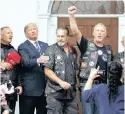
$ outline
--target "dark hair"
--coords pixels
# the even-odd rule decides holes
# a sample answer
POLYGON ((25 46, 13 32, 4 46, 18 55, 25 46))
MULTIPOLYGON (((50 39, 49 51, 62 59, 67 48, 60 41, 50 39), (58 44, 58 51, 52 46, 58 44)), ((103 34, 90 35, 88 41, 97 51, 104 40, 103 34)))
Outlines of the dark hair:
POLYGON ((109 83, 108 85, 109 89, 109 101, 110 103, 115 99, 118 92, 118 88, 120 84, 121 86, 121 81, 120 81, 122 74, 123 67, 122 66, 119 62, 113 61, 110 65, 108 69, 109 71, 108 79, 109 83))
POLYGON ((69 35, 69 29, 66 27, 60 27, 56 29, 56 34, 58 30, 64 30, 68 33, 66 34, 69 35))

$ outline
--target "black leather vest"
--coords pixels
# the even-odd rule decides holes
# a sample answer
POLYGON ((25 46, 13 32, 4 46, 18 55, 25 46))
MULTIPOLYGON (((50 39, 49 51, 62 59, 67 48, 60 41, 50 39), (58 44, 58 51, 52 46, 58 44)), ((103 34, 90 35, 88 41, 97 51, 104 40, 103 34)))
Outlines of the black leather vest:
MULTIPOLYGON (((66 58, 67 59, 66 55, 67 56, 63 49, 56 44, 55 44, 50 47, 48 48, 50 48, 49 51, 53 52, 53 56, 54 58, 52 59, 54 62, 53 68, 52 69, 57 76, 61 79, 69 83, 73 86, 75 86, 76 82, 76 61, 77 63, 76 53, 73 52, 68 55, 68 60, 69 58, 71 62, 72 63, 67 65, 71 65, 73 69, 71 70, 73 71, 69 71, 68 74, 66 73, 67 63, 65 63, 66 58)), ((53 81, 52 81, 48 79, 46 89, 46 93, 49 93, 57 91, 61 89, 62 89, 58 84, 53 81)), ((51 64, 51 60, 50 58, 50 62, 51 64)), ((45 54, 46 56, 46 53, 45 54)))
MULTIPOLYGON (((88 44, 88 46, 86 51, 84 55, 82 57, 81 55, 80 64, 81 62, 80 67, 80 73, 79 71, 80 82, 82 85, 83 81, 87 81, 88 78, 90 73, 91 68, 95 68, 97 63, 98 57, 97 48, 94 43, 89 41, 88 44)), ((106 57, 108 57, 107 60, 108 58, 107 62, 108 64, 106 65, 109 65, 111 61, 112 57, 112 53, 111 48, 110 46, 105 46, 107 51, 108 56, 106 57)))

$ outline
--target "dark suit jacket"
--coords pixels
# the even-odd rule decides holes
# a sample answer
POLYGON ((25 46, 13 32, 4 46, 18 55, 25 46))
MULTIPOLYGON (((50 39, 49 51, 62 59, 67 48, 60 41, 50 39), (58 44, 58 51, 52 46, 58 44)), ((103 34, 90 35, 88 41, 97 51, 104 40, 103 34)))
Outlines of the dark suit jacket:
MULTIPOLYGON (((30 41, 27 40, 18 47, 18 51, 21 56, 22 68, 21 74, 22 78, 23 92, 22 96, 23 95, 28 96, 40 96, 44 93, 45 85, 45 78, 42 64, 40 65, 37 64, 37 58, 41 57, 40 56, 40 53, 37 51, 35 47, 30 41)), ((40 41, 38 41, 39 45, 41 49, 41 53, 44 53, 45 51, 48 46, 49 45, 40 41)))

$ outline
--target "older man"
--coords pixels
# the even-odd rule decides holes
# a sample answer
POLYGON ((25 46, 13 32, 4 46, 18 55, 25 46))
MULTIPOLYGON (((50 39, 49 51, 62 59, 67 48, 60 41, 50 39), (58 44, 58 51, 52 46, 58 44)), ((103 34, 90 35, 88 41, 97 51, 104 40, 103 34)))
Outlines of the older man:
POLYGON ((19 106, 20 104, 20 114, 34 114, 35 107, 36 109, 36 114, 46 114, 46 107, 45 109, 46 103, 44 95, 45 83, 46 83, 45 80, 43 68, 43 66, 42 64, 48 61, 48 57, 45 57, 44 54, 45 51, 48 46, 49 45, 43 42, 39 41, 38 40, 38 28, 36 24, 34 23, 30 23, 26 25, 24 29, 25 36, 27 37, 27 40, 18 47, 19 54, 21 55, 22 71, 22 78, 23 92, 21 96, 20 97, 19 106))
POLYGON ((58 28, 56 32, 57 40, 57 42, 48 48, 46 52, 45 53, 46 56, 50 56, 48 57, 50 58, 48 62, 44 64, 45 68, 44 68, 46 76, 47 76, 47 84, 45 94, 46 92, 47 100, 47 114, 77 114, 78 109, 77 108, 76 95, 76 91, 75 87, 76 83, 76 52, 74 48, 72 47, 67 43, 68 37, 69 32, 67 28, 65 28, 61 27, 63 28, 58 28))
MULTIPOLYGON (((16 63, 17 62, 12 59, 16 57, 10 53, 14 53, 19 56, 17 52, 14 48, 10 43, 12 42, 13 34, 11 29, 9 28, 11 27, 6 26, 1 28, 1 59, 0 63, 1 77, 0 76, 1 80, 1 84, 5 84, 6 83, 11 82, 11 86, 13 86, 19 90, 18 93, 19 94, 23 93, 22 92, 21 82, 19 72, 19 65, 16 63), (10 55, 11 55, 11 58, 8 58, 10 55), (7 62, 7 57, 8 59, 8 60, 7 62)), ((6 95, 7 99, 6 97, 7 101, 7 103, 9 107, 12 111, 12 113, 10 114, 14 114, 15 110, 16 100, 17 100, 17 96, 14 92, 14 89, 13 92, 7 96, 6 95)), ((4 107, 3 107, 3 108, 7 109, 4 107)), ((8 89, 10 89, 9 87, 8 89)), ((20 60, 19 61, 20 63, 20 60)))
MULTIPOLYGON (((111 46, 105 46, 104 44, 104 40, 106 37, 107 33, 105 25, 101 23, 96 24, 94 28, 93 35, 93 41, 88 41, 82 34, 78 28, 74 15, 76 13, 77 9, 75 6, 71 6, 68 10, 69 13, 70 27, 77 41, 79 49, 80 49, 81 53, 81 60, 80 58, 81 63, 79 76, 80 80, 81 90, 83 89, 85 84, 87 81, 88 77, 90 73, 91 68, 96 68, 94 67, 100 66, 100 70, 99 68, 100 74, 100 78, 96 78, 93 82, 93 83, 96 87, 96 85, 102 83, 106 83, 107 79, 107 67, 110 62, 112 58, 112 53, 111 46)), ((83 114, 94 114, 94 112, 97 112, 95 105, 95 104, 86 103, 83 101, 82 100, 83 110, 83 114)))

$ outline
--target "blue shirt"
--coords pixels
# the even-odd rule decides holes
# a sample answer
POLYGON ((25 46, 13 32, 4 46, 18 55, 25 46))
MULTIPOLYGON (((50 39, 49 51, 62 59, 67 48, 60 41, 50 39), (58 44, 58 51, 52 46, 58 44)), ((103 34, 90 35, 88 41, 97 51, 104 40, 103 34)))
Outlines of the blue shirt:
POLYGON ((98 85, 94 88, 87 90, 83 91, 85 90, 82 90, 83 94, 82 92, 82 99, 87 102, 94 102, 96 105, 99 111, 99 114, 124 114, 124 85, 119 86, 117 96, 114 102, 110 104, 109 105, 108 92, 108 85, 106 84, 100 84, 98 85))

